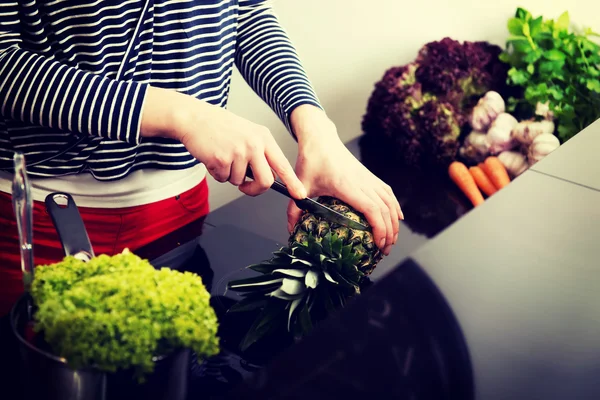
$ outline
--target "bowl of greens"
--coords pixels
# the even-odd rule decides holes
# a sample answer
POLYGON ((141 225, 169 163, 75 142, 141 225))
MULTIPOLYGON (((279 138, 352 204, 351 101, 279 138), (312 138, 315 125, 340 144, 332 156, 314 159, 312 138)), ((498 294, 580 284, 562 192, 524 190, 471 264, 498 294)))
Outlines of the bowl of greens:
POLYGON ((195 352, 199 362, 219 353, 218 322, 216 314, 210 303, 210 296, 200 276, 167 268, 156 268, 147 261, 127 250, 119 254, 94 256, 85 232, 73 236, 72 226, 84 226, 74 204, 70 198, 68 207, 49 208, 67 254, 62 261, 49 265, 36 266, 30 292, 23 295, 11 312, 11 325, 20 347, 23 390, 26 398, 63 399, 185 399, 191 351, 195 352), (88 249, 79 249, 64 242, 66 237, 86 238, 88 249), (78 256, 78 251, 93 255, 88 258, 78 256), (69 224, 75 219, 78 224, 69 224))

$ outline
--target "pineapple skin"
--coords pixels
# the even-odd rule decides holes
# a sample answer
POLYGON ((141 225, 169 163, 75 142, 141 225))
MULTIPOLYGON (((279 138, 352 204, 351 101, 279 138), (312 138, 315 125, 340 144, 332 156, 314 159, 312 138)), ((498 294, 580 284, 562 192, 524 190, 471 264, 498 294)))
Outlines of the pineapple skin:
MULTIPOLYGON (((333 222, 321 217, 305 211, 295 226, 289 238, 289 246, 292 247, 296 243, 306 243, 310 234, 320 242, 329 232, 333 235, 337 235, 342 241, 344 246, 348 245, 352 245, 352 253, 359 256, 360 260, 357 266, 358 270, 367 276, 371 274, 383 257, 381 250, 376 246, 371 229, 364 231, 349 228, 333 222)), ((327 196, 321 196, 315 200, 353 220, 369 226, 368 222, 362 213, 355 210, 347 204, 338 199, 327 196)))

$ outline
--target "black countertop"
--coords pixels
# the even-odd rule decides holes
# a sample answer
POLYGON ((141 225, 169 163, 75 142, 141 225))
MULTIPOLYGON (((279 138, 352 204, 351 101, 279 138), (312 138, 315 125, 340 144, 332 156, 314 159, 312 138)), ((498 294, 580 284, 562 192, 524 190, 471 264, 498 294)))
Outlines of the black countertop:
MULTIPOLYGON (((590 149, 600 133, 600 120, 518 178, 475 210, 447 179, 401 171, 375 147, 365 142, 361 155, 358 139, 347 145, 373 171, 392 186, 405 212, 398 243, 389 257, 385 257, 372 276, 374 283, 362 297, 297 345, 283 341, 248 356, 239 354, 234 347, 248 321, 223 321, 224 353, 195 370, 190 398, 259 398, 280 399, 340 397, 371 394, 380 399, 394 398, 479 399, 600 399, 600 289, 600 194, 598 174, 575 170, 571 165, 598 171, 590 149), (378 316, 386 314, 385 324, 378 316)), ((236 299, 235 294, 225 293, 226 281, 249 274, 243 267, 265 259, 287 239, 285 210, 288 201, 276 192, 254 198, 242 197, 212 212, 205 221, 147 248, 147 255, 163 254, 152 263, 199 272, 210 288, 217 311, 222 314, 236 299)))

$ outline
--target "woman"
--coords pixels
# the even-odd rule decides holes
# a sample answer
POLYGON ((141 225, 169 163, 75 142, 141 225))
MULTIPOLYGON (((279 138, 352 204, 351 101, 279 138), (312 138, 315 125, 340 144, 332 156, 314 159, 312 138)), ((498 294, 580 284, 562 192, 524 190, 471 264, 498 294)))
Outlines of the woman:
MULTIPOLYGON (((80 210, 96 253, 113 254, 128 246, 132 251, 201 217, 209 211, 206 171, 220 182, 230 182, 247 195, 256 196, 267 190, 277 175, 296 198, 328 194, 340 198, 366 214, 380 246, 387 254, 397 238, 400 207, 389 187, 372 174, 347 151, 319 103, 293 47, 266 0, 145 1, 38 0, 29 2, 0 2, 0 146, 0 276, 0 315, 5 315, 22 291, 16 224, 11 205, 12 155, 16 149, 25 154, 33 190, 35 264, 46 264, 60 260, 63 252, 42 203, 47 192, 62 191, 72 194, 80 210), (234 64, 254 91, 270 106, 298 141, 298 157, 294 170, 267 129, 225 110, 232 71, 234 64), (253 169, 255 181, 244 180, 248 165, 253 169)), ((288 210, 290 227, 297 220, 300 212, 291 201, 288 210)))

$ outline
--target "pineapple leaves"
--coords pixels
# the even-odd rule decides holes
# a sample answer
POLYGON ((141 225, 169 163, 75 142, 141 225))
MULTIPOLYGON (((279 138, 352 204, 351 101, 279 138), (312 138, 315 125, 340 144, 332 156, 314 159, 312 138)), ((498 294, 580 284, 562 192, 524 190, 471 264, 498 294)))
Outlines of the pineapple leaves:
POLYGON ((318 293, 322 303, 328 313, 333 313, 336 309, 331 296, 331 292, 327 286, 323 285, 319 289, 318 293))
POLYGON ((277 328, 276 320, 285 309, 286 302, 280 301, 270 301, 258 316, 240 344, 240 349, 245 352, 249 347, 268 334, 276 330, 277 328))
POLYGON ((281 290, 285 293, 289 295, 295 295, 300 294, 306 290, 303 282, 296 279, 284 278, 281 285, 281 290))
POLYGON ((300 245, 292 248, 292 255, 295 257, 302 259, 311 259, 313 258, 312 254, 308 251, 306 246, 302 245, 300 245))
POLYGON ((348 244, 348 245, 342 247, 342 252, 341 257, 344 259, 348 258, 350 256, 352 249, 352 244, 348 244))
POLYGON ((311 236, 309 239, 307 246, 307 252, 311 255, 310 259, 314 257, 314 255, 322 254, 323 252, 323 248, 321 244, 322 243, 317 242, 315 238, 311 236))
POLYGON ((290 328, 293 314, 296 309, 302 300, 301 298, 293 301, 292 302, 289 308, 288 318, 288 322, 287 327, 288 333, 290 330, 290 328))
POLYGON ((307 266, 312 266, 312 263, 308 261, 296 258, 291 261, 291 264, 298 263, 300 263, 307 266))
POLYGON ((331 270, 330 268, 330 273, 333 279, 339 283, 342 286, 349 289, 355 289, 356 285, 347 280, 336 268, 332 268, 331 270))
POLYGON ((237 312, 243 312, 252 311, 266 306, 267 300, 264 296, 261 295, 257 296, 250 296, 243 299, 229 308, 228 312, 234 313, 237 312))
POLYGON ((306 276, 308 270, 306 269, 276 269, 272 271, 273 274, 277 273, 298 278, 302 278, 306 276))
POLYGON ((288 294, 285 292, 280 288, 279 288, 267 294, 271 297, 273 297, 281 300, 290 301, 303 297, 303 293, 296 294, 292 295, 288 294))
MULTIPOLYGON (((296 226, 288 241, 288 246, 273 252, 273 257, 268 261, 248 267, 264 275, 260 277, 251 278, 230 282, 228 287, 240 292, 244 299, 233 307, 232 311, 254 311, 260 308, 260 314, 241 344, 243 350, 247 348, 273 330, 286 329, 291 334, 301 337, 313 330, 317 323, 338 309, 344 307, 347 299, 360 292, 360 287, 363 277, 368 276, 381 257, 376 248, 372 246, 372 236, 368 233, 360 233, 308 214, 296 226)), ((343 207, 339 212, 354 214, 354 211, 340 203, 334 203, 334 207, 343 207)))
POLYGON ((286 260, 290 260, 292 257, 288 249, 282 248, 281 250, 273 252, 274 258, 279 259, 286 260))
POLYGON ((276 278, 270 275, 262 275, 254 277, 237 280, 229 281, 226 288, 238 291, 252 291, 259 287, 267 287, 273 285, 278 285, 282 282, 284 278, 276 278))
POLYGON ((346 302, 345 298, 341 292, 337 292, 337 295, 340 302, 340 306, 343 307, 345 307, 346 302))
POLYGON ((275 269, 279 266, 278 265, 270 261, 251 265, 246 268, 251 269, 257 272, 265 274, 270 273, 275 269))
POLYGON ((320 278, 320 274, 313 270, 309 270, 305 277, 305 283, 306 287, 310 288, 315 289, 319 283, 320 278))
POLYGON ((328 232, 323 238, 321 243, 323 248, 323 252, 329 257, 333 257, 332 243, 332 239, 331 232, 328 232))
POLYGON ((334 256, 339 257, 342 253, 342 249, 343 243, 341 239, 336 235, 334 234, 332 237, 332 252, 334 256))
POLYGON ((338 282, 334 280, 329 272, 324 270, 323 273, 326 279, 330 282, 337 285, 338 283, 338 282))
POLYGON ((313 325, 311 319, 308 302, 306 302, 300 312, 299 317, 299 323, 302 330, 305 334, 309 333, 313 328, 313 325))

